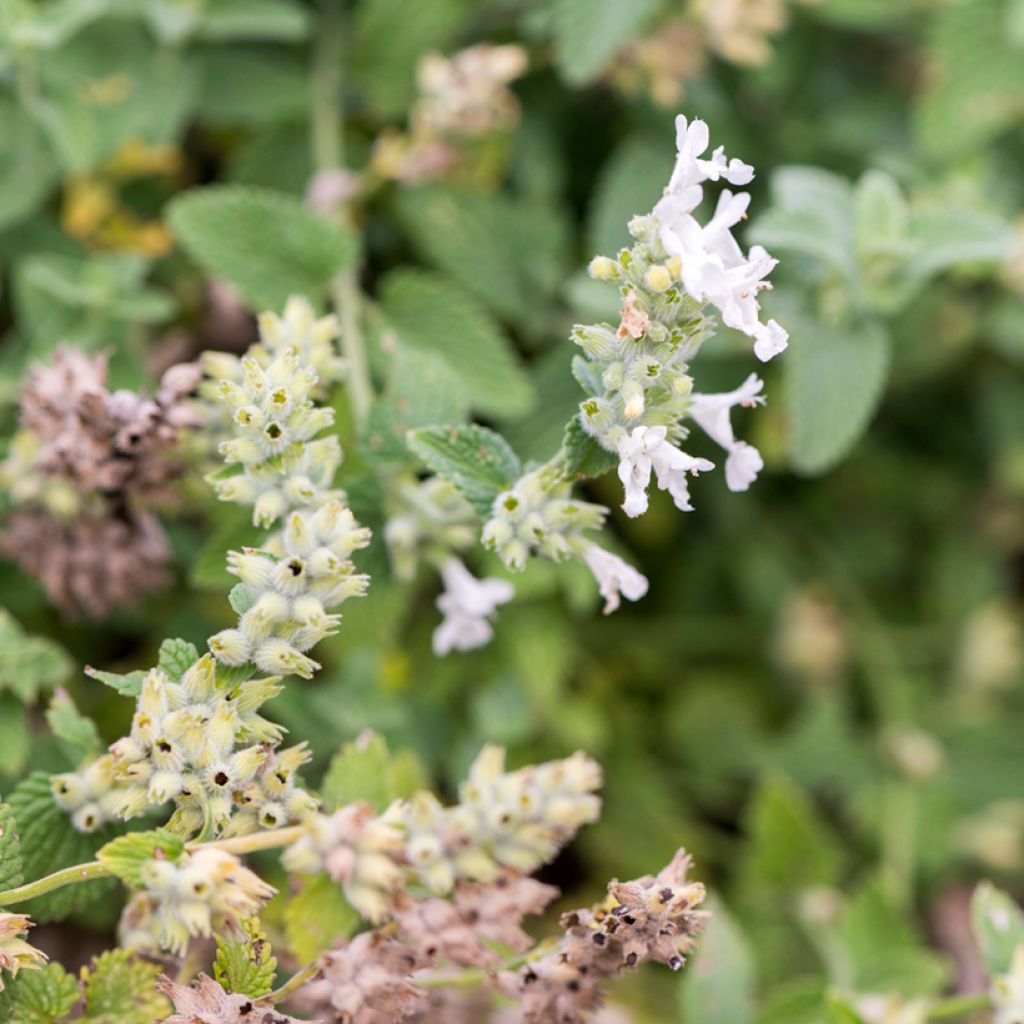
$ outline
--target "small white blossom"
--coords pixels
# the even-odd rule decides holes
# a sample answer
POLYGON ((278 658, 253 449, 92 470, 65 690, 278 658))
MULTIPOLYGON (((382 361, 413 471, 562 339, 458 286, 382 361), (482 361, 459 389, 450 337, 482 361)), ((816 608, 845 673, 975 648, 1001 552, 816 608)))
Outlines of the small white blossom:
POLYGON ((646 512, 648 505, 647 489, 653 470, 659 488, 668 492, 680 510, 692 511, 687 475, 714 469, 714 464, 705 459, 693 457, 677 448, 667 438, 667 427, 659 426, 638 426, 620 442, 618 450, 620 459, 618 474, 625 488, 625 500, 622 507, 628 516, 635 517, 646 512))
POLYGON ((618 556, 596 544, 590 544, 583 550, 583 560, 598 581, 600 592, 605 601, 604 614, 610 614, 620 606, 620 595, 631 601, 638 601, 648 592, 648 579, 618 556))
POLYGON ((750 182, 754 175, 753 167, 735 158, 727 160, 722 146, 714 151, 710 160, 699 159, 709 146, 709 130, 705 121, 696 118, 688 123, 685 115, 678 115, 675 122, 676 128, 677 158, 668 186, 668 192, 678 193, 705 180, 717 181, 721 178, 735 185, 744 185, 750 182))
POLYGON ((453 650, 466 651, 486 645, 494 635, 490 620, 498 606, 510 600, 514 595, 514 587, 506 581, 495 578, 476 579, 459 559, 451 558, 440 568, 445 589, 435 603, 445 617, 433 634, 433 648, 436 655, 444 655, 453 650))
POLYGON ((698 394, 693 396, 689 413, 697 423, 712 439, 729 453, 725 468, 727 485, 732 492, 743 491, 749 488, 763 467, 763 460, 758 450, 752 446, 735 438, 731 422, 731 410, 737 405, 752 407, 764 404, 763 381, 755 374, 751 374, 740 387, 730 392, 714 394, 698 394))

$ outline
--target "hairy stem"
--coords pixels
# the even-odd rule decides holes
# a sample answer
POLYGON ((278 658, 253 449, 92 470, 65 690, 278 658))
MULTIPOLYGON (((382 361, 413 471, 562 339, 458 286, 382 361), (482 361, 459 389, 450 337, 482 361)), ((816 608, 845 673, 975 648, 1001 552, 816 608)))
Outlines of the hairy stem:
POLYGON ((319 969, 321 963, 318 958, 300 970, 281 986, 269 994, 266 998, 270 1001, 275 1003, 283 1001, 293 994, 315 975, 319 969))
POLYGON ((187 844, 186 848, 190 851, 211 848, 234 854, 243 854, 291 845, 304 834, 304 826, 290 826, 277 829, 208 842, 187 844))
POLYGON ((33 899, 67 885, 107 876, 110 872, 101 862, 94 861, 87 863, 71 866, 19 887, 0 892, 0 906, 7 906, 33 899))
MULTIPOLYGON (((315 165, 318 172, 338 170, 344 167, 342 49, 344 22, 340 0, 324 0, 314 50, 312 76, 312 146, 315 165)), ((338 312, 342 352, 348 365, 346 383, 356 424, 363 424, 373 398, 373 392, 359 319, 360 294, 354 270, 348 269, 337 275, 330 288, 332 302, 338 312)))

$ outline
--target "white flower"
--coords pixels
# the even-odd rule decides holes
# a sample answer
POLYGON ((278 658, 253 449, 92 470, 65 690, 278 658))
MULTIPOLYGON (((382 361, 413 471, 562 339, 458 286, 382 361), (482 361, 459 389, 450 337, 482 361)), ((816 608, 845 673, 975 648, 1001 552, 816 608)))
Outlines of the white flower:
POLYGON ((677 160, 668 185, 668 191, 678 193, 705 180, 717 181, 722 178, 737 186, 749 183, 755 174, 753 168, 737 159, 727 160, 723 147, 718 147, 713 153, 711 160, 699 159, 709 146, 709 132, 707 124, 698 118, 688 124, 686 117, 678 114, 676 121, 677 160))
POLYGON ((697 423, 712 439, 729 453, 725 467, 727 487, 734 492, 747 490, 763 466, 763 459, 756 448, 735 438, 731 422, 731 409, 738 405, 750 407, 764 404, 763 381, 755 374, 751 374, 740 387, 730 392, 714 394, 698 394, 693 396, 689 413, 697 423))
POLYGON ((687 474, 710 470, 715 466, 709 460, 693 457, 677 448, 666 439, 667 430, 665 426, 638 426, 620 442, 618 474, 625 488, 625 500, 622 507, 628 516, 635 517, 644 513, 648 506, 647 490, 653 469, 659 488, 669 492, 679 510, 691 511, 687 474))
POLYGON ((446 655, 452 650, 466 651, 486 645, 493 635, 493 628, 489 620, 499 606, 514 597, 514 587, 506 581, 495 578, 476 579, 462 562, 452 557, 440 568, 445 589, 435 603, 445 618, 433 633, 433 648, 436 655, 446 655))
POLYGON ((588 544, 583 553, 583 560, 598 581, 600 593, 605 600, 604 614, 610 614, 620 606, 620 595, 631 601, 638 601, 648 592, 648 580, 640 572, 619 557, 596 544, 588 544))

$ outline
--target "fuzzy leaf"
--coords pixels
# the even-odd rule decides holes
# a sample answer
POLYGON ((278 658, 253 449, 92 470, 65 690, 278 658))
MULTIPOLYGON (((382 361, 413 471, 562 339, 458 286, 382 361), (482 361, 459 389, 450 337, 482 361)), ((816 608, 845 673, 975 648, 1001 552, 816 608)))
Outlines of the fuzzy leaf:
POLYGON ((24 702, 30 701, 42 691, 50 689, 66 681, 72 670, 72 662, 67 653, 56 643, 46 638, 28 636, 17 621, 5 609, 0 609, 0 692, 8 690, 24 702))
POLYGON ((310 19, 308 9, 293 0, 218 0, 206 6, 199 24, 198 37, 209 42, 227 42, 235 40, 286 42, 298 42, 308 37, 310 19))
POLYGON ((20 850, 20 842, 13 813, 9 805, 5 803, 0 803, 0 891, 15 888, 21 885, 24 881, 22 860, 20 850))
POLYGON ((254 603, 254 599, 248 587, 243 583, 239 582, 230 591, 228 597, 229 603, 233 611, 240 616, 250 609, 254 603))
POLYGON ((617 464, 616 456, 602 448, 595 439, 584 431, 577 413, 566 428, 562 445, 567 461, 569 472, 578 478, 603 476, 617 464))
POLYGON ((164 640, 161 644, 159 651, 158 667, 175 681, 180 681, 181 677, 195 662, 199 657, 198 649, 191 643, 179 638, 164 640))
POLYGON ((241 994, 257 999, 269 994, 273 989, 277 960, 272 954, 269 942, 261 930, 258 918, 250 918, 242 922, 244 936, 240 939, 216 937, 217 951, 214 966, 214 978, 230 993, 241 994))
POLYGON ((454 485, 482 516, 489 516, 491 507, 498 494, 513 484, 520 474, 519 459, 501 436, 486 428, 475 425, 423 427, 409 432, 407 442, 411 450, 431 469, 454 485))
POLYGON ((191 190, 169 204, 169 223, 176 237, 203 269, 235 286, 253 309, 280 309, 291 294, 302 294, 315 301, 324 291, 332 276, 356 259, 357 247, 354 235, 314 215, 299 198, 269 190, 239 186, 214 186, 191 190))
POLYGON ((981 882, 974 891, 971 903, 971 917, 973 930, 986 971, 991 977, 1009 972, 1015 950, 1024 940, 1024 914, 1012 898, 989 882, 981 882))
POLYGON ((550 14, 553 24, 557 67, 566 81, 572 85, 582 85, 596 78, 623 46, 641 32, 651 15, 662 6, 662 0, 557 0, 550 14))
POLYGON ((749 946, 738 924, 719 900, 713 900, 708 908, 712 915, 700 938, 697 949, 685 971, 680 999, 688 1020, 714 1022, 718 1024, 752 1024, 756 1019, 754 999, 756 987, 755 965, 749 946))
POLYGON ((324 872, 305 878, 302 888, 286 902, 284 911, 285 931, 290 950, 297 959, 303 962, 311 961, 330 948, 339 940, 351 936, 361 922, 360 915, 346 900, 340 887, 324 872))
POLYGON ((155 983, 162 970, 159 965, 135 958, 130 950, 117 949, 104 952, 82 970, 85 995, 84 1021, 90 1024, 148 1024, 170 1013, 169 1002, 156 990, 155 983))
POLYGON ((0 995, 0 1018, 7 1024, 54 1024, 68 1013, 79 997, 79 991, 74 977, 57 963, 50 963, 38 970, 21 971, 0 995))
POLYGON ((142 832, 133 832, 114 839, 99 850, 95 857, 114 875, 130 887, 137 888, 144 886, 140 871, 144 864, 157 856, 175 862, 179 861, 184 849, 184 839, 162 829, 142 832))
POLYGON ((400 270, 389 274, 381 286, 381 300, 384 314, 402 344, 440 356, 460 381, 474 408, 482 412, 513 416, 528 411, 535 397, 531 383, 510 343, 487 312, 455 283, 438 275, 412 270, 400 270))
POLYGON ((800 473, 815 474, 823 472, 840 460, 863 433, 881 398, 888 373, 890 358, 890 342, 881 325, 869 321, 844 334, 808 320, 799 324, 791 323, 791 341, 786 361, 786 399, 790 423, 790 452, 793 465, 800 473))
MULTIPOLYGON (((49 774, 36 771, 17 786, 7 799, 14 815, 19 836, 25 881, 30 882, 63 868, 93 860, 98 849, 117 835, 116 829, 108 826, 92 834, 79 833, 71 823, 70 815, 59 807, 53 799, 49 774)), ((66 917, 74 911, 93 905, 95 901, 116 902, 120 885, 114 879, 99 879, 62 888, 26 903, 25 910, 39 923, 66 917)))
POLYGON ((62 689, 57 689, 46 712, 46 720, 52 731, 73 762, 77 763, 98 753, 103 745, 94 722, 80 713, 69 695, 62 689))
POLYGON ((100 670, 87 666, 85 670, 86 675, 97 680, 110 687, 124 697, 135 698, 139 696, 147 672, 136 670, 126 674, 121 674, 100 670))
POLYGON ((0 774, 15 778, 22 773, 30 756, 33 733, 29 724, 28 708, 14 695, 0 693, 0 774))
POLYGON ((417 758, 410 751, 391 755, 383 736, 372 733, 344 745, 331 761, 321 788, 321 796, 328 806, 337 807, 356 801, 363 801, 372 805, 378 812, 382 812, 393 800, 408 797, 424 785, 423 769, 417 758))

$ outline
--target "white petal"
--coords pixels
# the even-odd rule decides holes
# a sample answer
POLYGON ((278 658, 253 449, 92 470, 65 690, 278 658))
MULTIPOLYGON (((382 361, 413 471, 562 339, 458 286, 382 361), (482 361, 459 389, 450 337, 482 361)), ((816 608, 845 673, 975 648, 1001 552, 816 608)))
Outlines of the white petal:
POLYGON ((725 468, 727 487, 734 492, 741 492, 747 490, 756 479, 764 464, 759 450, 743 441, 735 443, 727 459, 725 468))

